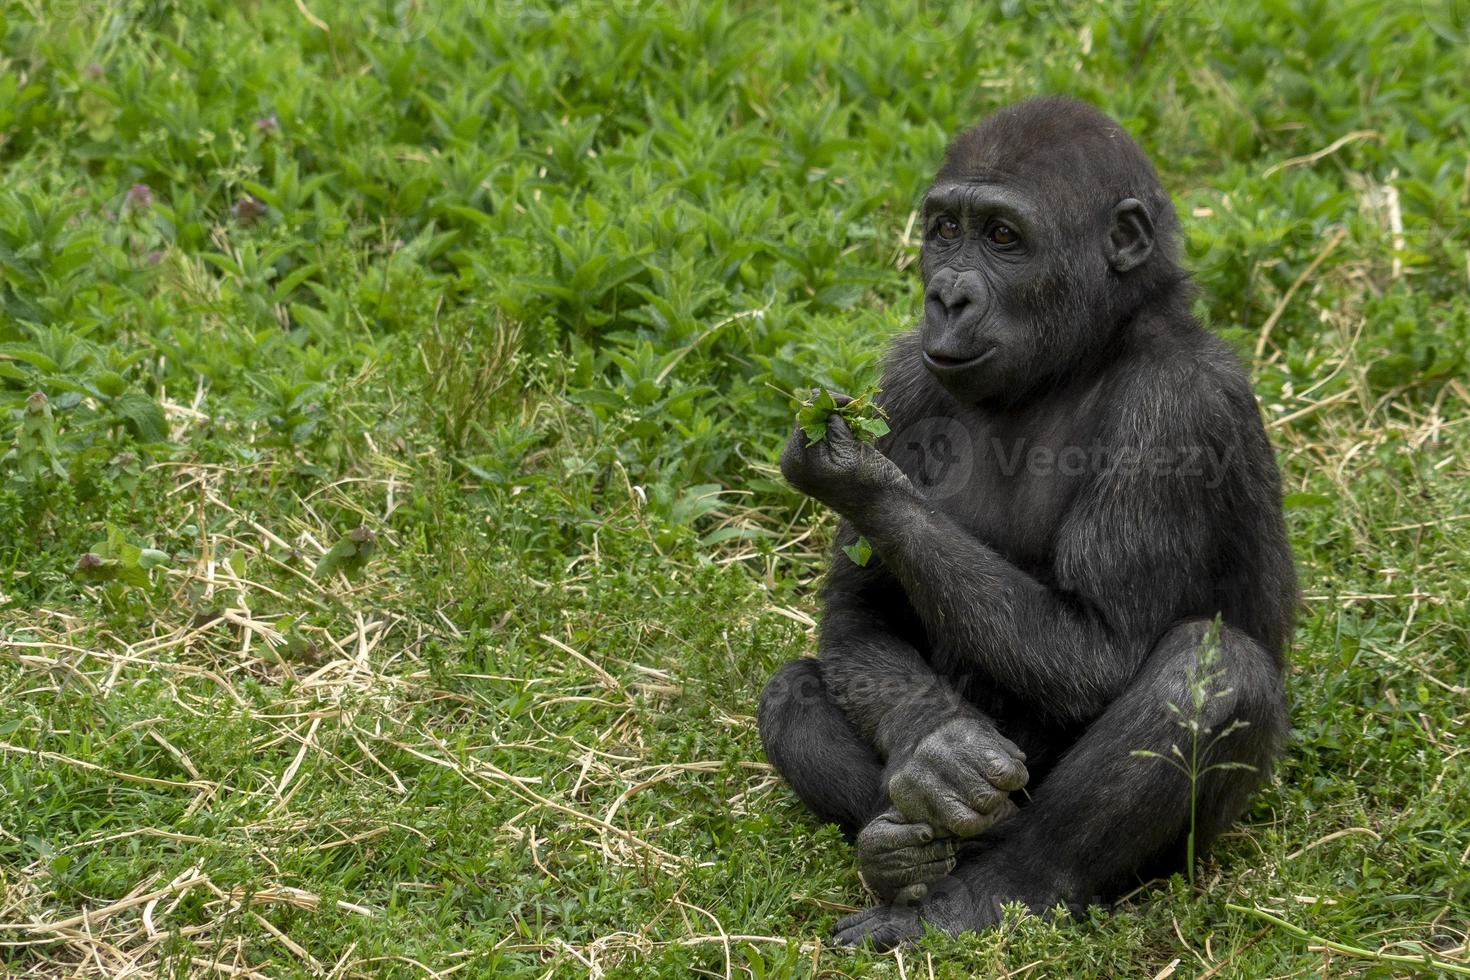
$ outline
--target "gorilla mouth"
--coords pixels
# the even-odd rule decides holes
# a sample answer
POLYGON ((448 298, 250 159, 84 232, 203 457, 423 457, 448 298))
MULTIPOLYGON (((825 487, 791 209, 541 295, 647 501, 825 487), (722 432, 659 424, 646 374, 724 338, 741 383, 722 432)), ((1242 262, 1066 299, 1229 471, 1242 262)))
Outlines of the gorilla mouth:
POLYGON ((923 359, 927 368, 937 374, 955 374, 965 372, 978 366, 990 356, 997 348, 992 345, 979 354, 971 356, 957 356, 926 351, 923 352, 923 359))

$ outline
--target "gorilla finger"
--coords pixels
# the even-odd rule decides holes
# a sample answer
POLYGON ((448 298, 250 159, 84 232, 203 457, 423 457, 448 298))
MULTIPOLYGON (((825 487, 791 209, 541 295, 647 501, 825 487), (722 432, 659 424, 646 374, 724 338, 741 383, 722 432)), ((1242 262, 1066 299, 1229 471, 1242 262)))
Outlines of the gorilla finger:
POLYGON ((828 416, 828 441, 832 440, 835 436, 838 443, 855 441, 850 428, 845 420, 839 415, 834 413, 828 416))
POLYGON ((1018 745, 998 732, 994 732, 992 736, 993 743, 996 748, 1024 764, 1027 758, 1025 753, 1020 749, 1018 745))
POLYGON ((885 852, 860 860, 863 867, 881 873, 891 873, 900 874, 915 867, 937 863, 952 862, 957 848, 951 839, 946 840, 928 845, 903 848, 893 851, 885 852))
POLYGON ((959 837, 969 837, 976 836, 990 826, 992 821, 989 817, 976 811, 958 799, 951 798, 940 803, 941 816, 934 821, 935 825, 948 830, 959 837))
POLYGON ((944 881, 950 877, 955 867, 955 862, 949 861, 916 867, 912 872, 914 876, 912 884, 923 884, 927 886, 926 901, 936 884, 944 881))
POLYGON ((977 838, 995 824, 995 820, 990 813, 980 813, 966 808, 966 816, 954 818, 954 831, 957 836, 967 839, 977 838))
POLYGON ((955 858, 946 858, 941 861, 932 861, 927 864, 916 865, 913 870, 920 882, 931 884, 950 877, 950 871, 954 870, 955 858))
POLYGON ((877 871, 863 866, 859 871, 859 878, 869 891, 881 901, 890 901, 894 895, 906 886, 912 883, 912 879, 905 874, 882 871, 877 871))
POLYGON ((1012 770, 996 765, 989 754, 970 748, 941 757, 934 762, 938 779, 948 791, 942 795, 960 798, 980 813, 990 812, 1003 794, 1001 783, 1014 782, 1015 774, 1012 770))
POLYGON ((938 759, 945 774, 953 780, 963 778, 970 772, 978 771, 993 783, 998 779, 1007 781, 1026 776, 1025 757, 1015 745, 996 732, 973 732, 953 743, 938 759))
POLYGON ((869 940, 872 931, 861 925, 834 931, 831 937, 831 943, 836 946, 859 947, 869 940))
POLYGON ((1029 774, 1023 762, 998 752, 987 753, 982 769, 988 781, 997 788, 1008 792, 1023 788, 1029 780, 1029 774))
POLYGON ((953 786, 964 786, 973 783, 978 775, 997 789, 1009 792, 1023 787, 1029 779, 1029 774, 1022 762, 1002 750, 989 739, 968 742, 958 747, 942 760, 941 770, 953 786))
POLYGON ((888 853, 895 859, 908 865, 919 864, 950 859, 954 856, 958 848, 958 841, 951 837, 944 837, 925 844, 917 845, 902 848, 888 853))
POLYGON ((948 876, 954 869, 956 862, 951 858, 942 858, 937 860, 909 865, 890 877, 889 882, 894 886, 893 890, 915 884, 926 884, 940 880, 948 876))
POLYGON ((1021 811, 1018 805, 1007 796, 1003 800, 1001 805, 992 815, 994 824, 1010 818, 1016 815, 1021 811))
POLYGON ((891 809, 871 822, 858 834, 857 845, 860 852, 876 853, 889 852, 930 843, 935 835, 931 826, 926 823, 908 821, 898 809, 891 809))
POLYGON ((808 442, 804 431, 798 425, 784 448, 780 458, 780 468, 783 474, 788 480, 792 480, 800 475, 804 467, 804 462, 808 446, 808 442))
POLYGON ((918 775, 901 774, 890 783, 889 793, 893 803, 909 821, 930 825, 938 838, 967 835, 955 827, 956 820, 963 826, 972 825, 977 816, 966 807, 951 783, 929 771, 918 775))
POLYGON ((905 822, 914 825, 927 825, 936 830, 940 829, 930 819, 929 801, 937 796, 943 788, 930 773, 916 773, 912 770, 903 770, 889 781, 888 792, 891 803, 905 822))
MULTIPOLYGON (((910 918, 901 919, 891 918, 885 921, 869 935, 869 939, 875 949, 881 952, 889 951, 921 936, 924 930, 916 913, 910 918)), ((914 908, 908 905, 905 910, 914 908)))
POLYGON ((963 802, 971 809, 985 817, 987 826, 993 822, 993 816, 999 809, 1007 798, 1006 794, 988 782, 978 782, 966 787, 960 795, 963 802))

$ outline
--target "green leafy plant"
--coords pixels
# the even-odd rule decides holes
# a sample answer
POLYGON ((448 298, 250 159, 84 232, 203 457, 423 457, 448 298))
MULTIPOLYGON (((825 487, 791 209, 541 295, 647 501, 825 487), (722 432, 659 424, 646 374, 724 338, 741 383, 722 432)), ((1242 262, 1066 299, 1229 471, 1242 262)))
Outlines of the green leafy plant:
POLYGON ((1188 780, 1190 801, 1186 847, 1186 875, 1191 888, 1195 882, 1195 848, 1199 786, 1204 777, 1213 772, 1236 770, 1254 771, 1255 767, 1245 763, 1230 761, 1204 763, 1204 759, 1224 740, 1249 726, 1249 722, 1235 718, 1217 732, 1206 725, 1210 702, 1230 695, 1230 691, 1221 689, 1218 682, 1225 672, 1219 664, 1221 619, 1217 616, 1210 625, 1199 646, 1194 664, 1187 681, 1189 702, 1185 707, 1169 703, 1168 708, 1187 737, 1187 749, 1172 743, 1167 754, 1147 749, 1138 749, 1131 752, 1134 757, 1159 759, 1179 771, 1188 780))
POLYGON ((319 560, 313 570, 313 577, 319 579, 329 578, 340 571, 352 579, 360 575, 377 548, 377 534, 366 526, 359 526, 343 535, 319 560))
POLYGON ((65 480, 68 474, 59 459, 54 418, 49 400, 43 392, 34 392, 26 400, 17 434, 15 447, 4 459, 14 459, 22 479, 30 481, 38 480, 43 473, 65 480))
POLYGON ((887 434, 890 430, 883 411, 871 401, 877 389, 843 401, 827 388, 817 388, 808 399, 802 401, 797 412, 797 421, 812 445, 827 438, 830 416, 836 414, 845 421, 858 441, 870 442, 887 434))
POLYGON ((117 583, 139 589, 147 589, 152 582, 151 569, 169 565, 171 558, 166 552, 156 549, 139 547, 127 541, 121 529, 109 526, 106 539, 95 544, 76 561, 75 574, 78 581, 91 584, 117 583))

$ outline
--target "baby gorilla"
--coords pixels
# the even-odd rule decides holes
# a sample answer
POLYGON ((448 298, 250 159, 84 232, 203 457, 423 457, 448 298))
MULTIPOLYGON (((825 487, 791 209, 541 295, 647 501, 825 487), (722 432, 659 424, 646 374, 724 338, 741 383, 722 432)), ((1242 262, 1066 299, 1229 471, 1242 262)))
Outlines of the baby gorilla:
POLYGON ((798 427, 781 458, 783 474, 796 487, 842 516, 825 593, 818 657, 784 665, 762 694, 758 723, 767 755, 807 806, 854 836, 862 877, 883 902, 837 924, 838 941, 891 946, 922 934, 925 923, 953 934, 998 923, 1003 903, 1019 902, 1037 913, 1102 901, 1142 879, 1183 867, 1190 833, 1199 852, 1239 815, 1281 748, 1287 724, 1281 672, 1297 594, 1276 466, 1246 375, 1235 355, 1191 316, 1191 286, 1177 262, 1177 217, 1147 157, 1119 126, 1091 106, 1065 99, 1037 99, 1002 110, 954 141, 923 203, 924 319, 892 346, 879 397, 893 431, 875 444, 858 442, 835 414, 826 439, 813 445, 798 427), (1193 821, 1190 782, 1172 763, 1174 746, 1191 755, 1190 721, 1200 724, 1193 821), (839 550, 864 536, 873 556, 861 567, 839 550))

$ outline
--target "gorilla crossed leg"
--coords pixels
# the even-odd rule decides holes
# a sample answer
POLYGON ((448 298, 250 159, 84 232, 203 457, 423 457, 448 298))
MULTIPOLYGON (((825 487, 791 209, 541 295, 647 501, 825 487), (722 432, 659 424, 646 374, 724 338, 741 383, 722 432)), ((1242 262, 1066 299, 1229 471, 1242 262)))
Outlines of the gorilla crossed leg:
POLYGON ((858 443, 837 415, 819 444, 794 431, 781 470, 796 488, 836 509, 843 519, 826 586, 818 658, 786 664, 763 692, 758 723, 768 756, 806 805, 854 836, 862 875, 883 903, 838 923, 837 940, 890 946, 921 934, 924 922, 953 933, 993 925, 1010 901, 1039 913, 1103 899, 1147 874, 1182 867, 1190 832, 1199 852, 1237 817, 1280 749, 1287 726, 1281 667, 1297 595, 1275 464, 1243 367, 1190 313, 1190 284, 1176 262, 1177 218, 1145 155, 1111 120, 1082 103, 1046 98, 1005 109, 954 142, 924 202, 925 318, 890 351, 880 397, 893 431, 875 444, 858 443), (874 558, 858 567, 839 548, 866 536, 874 558), (1187 760, 1195 786, 1175 764, 1187 760))
MULTIPOLYGON (((982 719, 960 717, 945 722, 925 738, 936 746, 927 767, 938 776, 917 790, 893 792, 890 785, 913 769, 912 756, 883 763, 825 691, 817 659, 794 660, 777 673, 763 697, 760 724, 773 761, 800 798, 820 816, 855 834, 863 878, 878 895, 891 901, 839 921, 834 938, 847 944, 871 940, 882 949, 922 934, 924 921, 953 934, 997 924, 1005 903, 1018 902, 1040 915, 1062 905, 1076 912, 1149 867, 1167 870, 1181 862, 1189 826, 1190 788, 1184 774, 1162 761, 1134 755, 1141 750, 1169 756, 1173 745, 1190 751, 1171 703, 1189 712, 1192 685, 1201 675, 1197 657, 1208 624, 1191 622, 1169 631, 1142 672, 1030 790, 1030 799, 1019 810, 1003 791, 1027 780, 1021 752, 982 719), (993 770, 986 767, 997 756, 1005 759, 993 770), (961 774, 950 782, 941 773, 961 774), (985 772, 1001 773, 992 783, 985 772)), ((1202 850, 1238 815, 1269 762, 1286 724, 1272 659, 1259 645, 1227 628, 1220 641, 1220 660, 1231 665, 1213 679, 1200 724, 1215 733, 1244 722, 1237 738, 1223 737, 1198 761, 1196 771, 1228 763, 1201 782, 1195 848, 1202 850)))

